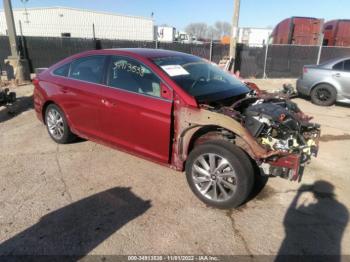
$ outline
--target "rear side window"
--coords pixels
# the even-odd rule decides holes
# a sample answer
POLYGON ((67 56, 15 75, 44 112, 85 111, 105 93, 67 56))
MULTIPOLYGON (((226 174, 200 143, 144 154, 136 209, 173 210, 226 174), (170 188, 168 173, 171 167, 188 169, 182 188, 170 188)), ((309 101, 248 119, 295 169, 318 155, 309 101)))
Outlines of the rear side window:
POLYGON ((343 70, 344 66, 343 68, 344 62, 339 62, 341 63, 338 63, 333 66, 333 70, 343 70))
POLYGON ((70 64, 66 64, 58 68, 53 71, 53 74, 59 76, 67 77, 69 72, 70 64))
POLYGON ((344 63, 344 70, 350 72, 350 60, 346 60, 344 63))
POLYGON ((112 56, 111 61, 108 67, 108 82, 109 86, 118 88, 133 92, 147 95, 155 97, 160 97, 160 86, 161 80, 149 69, 142 64, 134 60, 123 57, 112 56))
POLYGON ((103 72, 105 60, 105 56, 90 56, 88 57, 82 58, 77 60, 72 63, 69 77, 75 79, 81 80, 93 83, 101 83, 103 78, 103 72))

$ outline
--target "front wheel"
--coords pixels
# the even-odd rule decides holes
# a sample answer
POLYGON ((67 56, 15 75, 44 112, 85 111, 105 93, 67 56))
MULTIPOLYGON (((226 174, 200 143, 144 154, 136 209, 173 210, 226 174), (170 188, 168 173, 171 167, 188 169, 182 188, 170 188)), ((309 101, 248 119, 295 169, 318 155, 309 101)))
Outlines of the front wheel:
POLYGON ((195 195, 203 202, 210 206, 218 208, 234 208, 239 206, 247 199, 251 192, 254 182, 254 171, 249 158, 240 148, 227 141, 221 140, 213 141, 197 146, 190 154, 186 163, 186 175, 189 186, 195 195))

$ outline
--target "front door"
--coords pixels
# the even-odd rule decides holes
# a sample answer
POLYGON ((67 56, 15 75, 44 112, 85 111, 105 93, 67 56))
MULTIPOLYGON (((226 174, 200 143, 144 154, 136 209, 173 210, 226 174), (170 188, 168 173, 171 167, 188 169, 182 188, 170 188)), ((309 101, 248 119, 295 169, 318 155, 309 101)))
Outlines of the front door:
POLYGON ((133 59, 123 57, 111 56, 107 71, 107 83, 110 88, 104 91, 103 108, 101 117, 104 139, 114 144, 122 146, 131 151, 162 162, 168 162, 169 158, 171 123, 172 101, 161 97, 160 87, 161 81, 150 69, 141 63, 133 59))

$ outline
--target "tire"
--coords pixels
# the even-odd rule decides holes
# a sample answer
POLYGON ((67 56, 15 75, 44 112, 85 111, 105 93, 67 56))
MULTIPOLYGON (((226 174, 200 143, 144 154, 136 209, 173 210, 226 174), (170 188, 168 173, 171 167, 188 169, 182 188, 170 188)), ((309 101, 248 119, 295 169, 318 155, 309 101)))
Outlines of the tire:
POLYGON ((251 164, 252 164, 254 171, 254 184, 251 192, 247 200, 248 201, 249 201, 257 197, 265 187, 268 182, 269 178, 270 177, 266 175, 261 171, 256 162, 252 162, 254 160, 251 160, 251 164))
POLYGON ((48 132, 50 136, 56 143, 61 144, 65 144, 73 142, 77 137, 71 131, 68 125, 68 123, 64 113, 63 112, 58 106, 54 104, 51 104, 47 106, 45 113, 45 122, 47 129, 48 132))
POLYGON ((252 190, 254 183, 254 170, 249 158, 241 149, 229 142, 224 140, 214 140, 198 146, 190 153, 186 163, 186 173, 187 181, 192 191, 201 201, 210 206, 223 209, 231 208, 235 208, 241 205, 249 196, 252 190), (210 158, 214 159, 212 162, 214 167, 220 167, 220 163, 224 163, 217 173, 213 172, 214 168, 210 168, 210 158), (205 160, 206 164, 202 161, 205 160))
POLYGON ((330 106, 336 103, 337 94, 336 89, 330 85, 326 84, 319 84, 321 85, 317 85, 311 92, 311 101, 315 104, 321 106, 330 106))

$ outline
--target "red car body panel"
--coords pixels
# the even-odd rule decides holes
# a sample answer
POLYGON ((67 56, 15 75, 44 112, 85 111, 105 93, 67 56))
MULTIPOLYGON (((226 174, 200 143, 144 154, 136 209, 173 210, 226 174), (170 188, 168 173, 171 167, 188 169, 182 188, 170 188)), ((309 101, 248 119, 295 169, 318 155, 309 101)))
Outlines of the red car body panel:
POLYGON ((172 114, 173 100, 168 98, 173 96, 174 91, 186 106, 197 107, 196 101, 175 84, 163 71, 150 61, 150 58, 166 56, 172 53, 171 51, 159 51, 143 49, 123 50, 110 50, 97 50, 85 52, 65 59, 42 73, 34 81, 34 98, 35 110, 39 119, 43 122, 44 108, 45 104, 52 102, 60 106, 67 118, 71 130, 78 135, 104 144, 123 149, 127 151, 164 164, 171 164, 172 154, 171 134, 172 130, 172 114), (153 71, 162 81, 161 85, 163 98, 157 98, 131 92, 121 89, 109 87, 103 84, 96 84, 64 77, 53 75, 52 71, 67 63, 90 55, 113 55, 129 57, 143 63, 153 71))
MULTIPOLYGON (((232 111, 219 113, 207 110, 205 105, 198 105, 195 99, 178 86, 162 69, 152 62, 150 58, 167 57, 174 55, 179 56, 186 54, 171 51, 143 49, 90 50, 89 51, 67 58, 38 75, 34 82, 34 102, 36 114, 40 120, 44 122, 45 109, 48 104, 53 103, 60 107, 66 117, 71 131, 81 137, 123 150, 159 163, 167 165, 181 171, 184 169, 184 164, 192 147, 197 140, 193 140, 203 127, 220 127, 235 135, 235 141, 251 158, 260 161, 274 156, 274 160, 269 162, 272 166, 285 167, 294 171, 293 179, 297 180, 300 162, 300 158, 291 153, 287 155, 278 150, 268 150, 260 145, 244 126, 230 115, 232 111), (53 71, 62 66, 77 59, 93 55, 112 55, 126 57, 142 63, 157 75, 160 80, 160 98, 130 91, 116 87, 109 87, 104 81, 100 84, 96 84, 61 76, 53 75, 53 71)), ((202 137, 199 142, 212 139, 219 139, 221 135, 214 132, 202 137)), ((270 96, 259 91, 257 87, 250 87, 255 89, 261 99, 270 96)), ((104 74, 108 73, 104 66, 104 74)))

